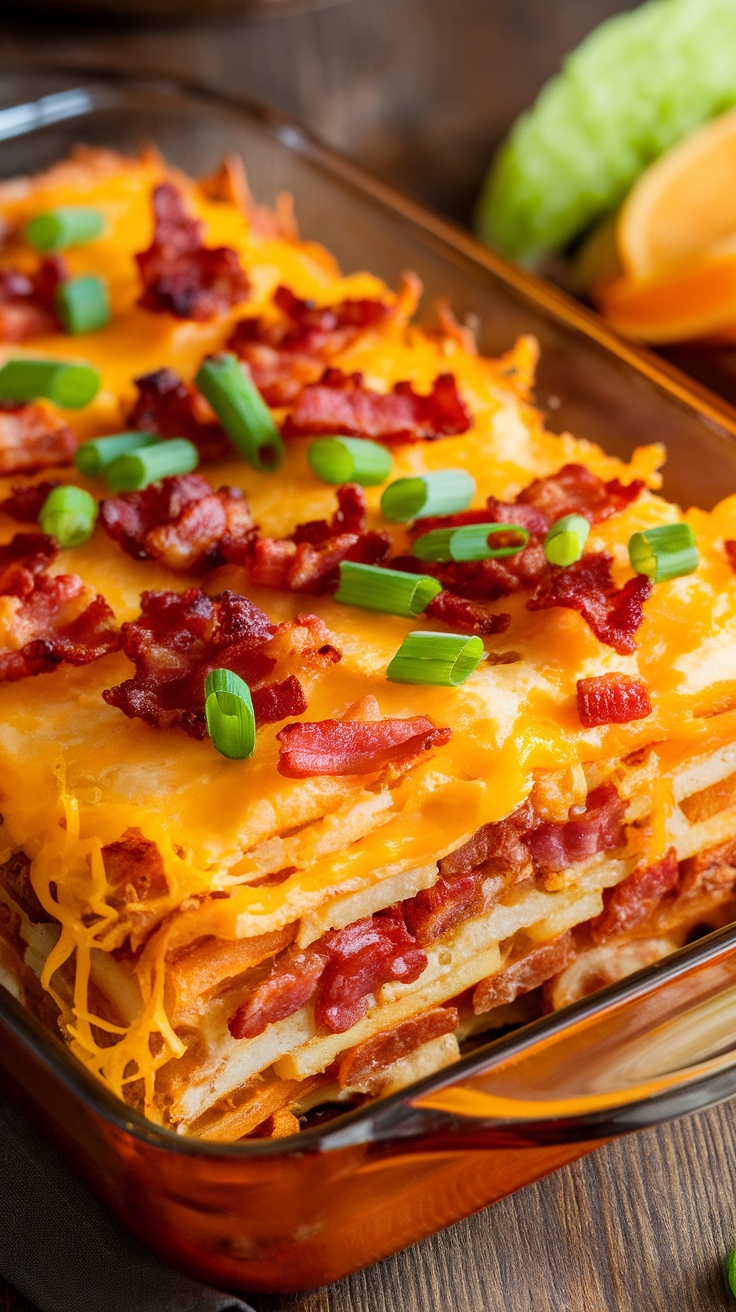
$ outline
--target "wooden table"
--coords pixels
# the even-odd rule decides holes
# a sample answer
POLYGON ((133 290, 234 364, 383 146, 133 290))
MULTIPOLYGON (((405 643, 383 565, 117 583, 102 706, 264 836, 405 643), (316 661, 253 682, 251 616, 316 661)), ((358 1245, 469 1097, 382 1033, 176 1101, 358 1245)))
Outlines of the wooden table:
MULTIPOLYGON (((265 100, 286 110, 375 171, 461 221, 466 221, 492 146, 569 49, 600 19, 630 6, 617 0, 346 0, 343 4, 266 20, 232 19, 173 28, 40 23, 6 19, 0 28, 0 68, 39 59, 95 62, 186 76, 265 100)), ((733 1305, 722 1290, 721 1255, 736 1242, 736 1136, 732 1104, 611 1145, 452 1229, 337 1285, 300 1297, 255 1297, 257 1312, 672 1312, 715 1312, 733 1305)), ((0 1283, 0 1312, 27 1312, 28 1304, 0 1283)))

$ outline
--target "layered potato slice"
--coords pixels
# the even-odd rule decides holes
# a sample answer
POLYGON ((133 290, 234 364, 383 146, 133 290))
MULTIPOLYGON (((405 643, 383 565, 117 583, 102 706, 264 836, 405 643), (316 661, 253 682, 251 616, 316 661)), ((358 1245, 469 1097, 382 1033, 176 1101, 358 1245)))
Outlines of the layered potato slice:
POLYGON ((97 397, 77 411, 48 405, 48 443, 38 442, 23 403, 0 402, 0 983, 66 1039, 77 1058, 128 1103, 181 1132, 220 1141, 297 1133, 300 1126, 413 1082, 457 1059, 461 1046, 574 1000, 734 918, 736 896, 736 496, 709 512, 675 507, 658 494, 663 449, 641 444, 626 464, 579 436, 551 434, 531 401, 536 345, 524 338, 501 359, 485 359, 445 306, 414 325, 419 286, 412 275, 392 290, 368 272, 343 274, 323 248, 300 239, 284 201, 277 217, 254 206, 235 161, 196 184, 147 151, 135 160, 83 149, 42 176, 0 184, 0 363, 30 356, 90 362, 101 374, 97 397), (77 336, 62 331, 24 227, 30 218, 63 205, 98 207, 106 222, 101 238, 63 250, 54 278, 104 277, 111 299, 110 323, 77 336), (193 381, 204 358, 227 349, 243 360, 285 439, 281 466, 256 468, 233 443, 193 381), (200 467, 122 494, 66 462, 77 441, 137 429, 195 442, 200 467), (340 603, 334 597, 342 560, 434 576, 443 590, 414 619, 340 603), (482 660, 461 685, 394 682, 386 671, 408 633, 416 630, 482 638, 482 660), (205 729, 203 679, 210 668, 247 670, 257 716, 253 757, 228 760, 205 729), (419 532, 474 522, 520 526, 528 538, 511 556, 462 563, 420 562, 412 552, 419 532), (387 482, 452 470, 472 475, 475 494, 436 522, 387 520, 380 503, 387 482), (389 451, 392 471, 381 485, 334 487, 314 474, 308 455, 314 437, 347 431, 389 451), (83 486, 104 507, 85 545, 29 544, 50 484, 83 486), (676 523, 690 525, 698 552, 688 572, 652 583, 629 563, 631 536, 676 523), (572 512, 590 524, 579 558, 557 566, 544 553, 548 528, 572 512), (61 594, 80 598, 71 619, 61 609, 61 594))

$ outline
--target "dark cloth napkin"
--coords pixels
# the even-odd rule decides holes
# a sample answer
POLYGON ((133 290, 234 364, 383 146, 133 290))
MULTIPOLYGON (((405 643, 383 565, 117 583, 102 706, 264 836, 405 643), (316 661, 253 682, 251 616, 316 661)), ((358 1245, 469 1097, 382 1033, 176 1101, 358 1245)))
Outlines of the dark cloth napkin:
POLYGON ((0 1275, 43 1312, 255 1312, 251 1306, 240 1299, 197 1282, 171 1268, 149 1253, 114 1220, 103 1205, 92 1196, 66 1163, 11 1104, 0 1095, 0 1275))

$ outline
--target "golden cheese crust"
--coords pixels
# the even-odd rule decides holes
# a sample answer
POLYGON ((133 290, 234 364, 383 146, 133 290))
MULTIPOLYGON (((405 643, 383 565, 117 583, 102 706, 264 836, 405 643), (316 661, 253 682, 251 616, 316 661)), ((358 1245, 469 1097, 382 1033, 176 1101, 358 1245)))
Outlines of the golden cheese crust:
MULTIPOLYGON (((0 879, 0 901, 16 918, 5 936, 7 960, 34 962, 76 1055, 119 1093, 145 1105, 148 1114, 217 1137, 293 1132, 294 1114, 327 1097, 349 1097, 353 1086, 336 1084, 335 1063, 342 1053, 468 992, 541 943, 552 942, 602 913, 604 889, 662 861, 672 847, 682 862, 732 839, 736 830, 736 580, 723 543, 736 538, 736 495, 709 512, 675 507, 659 495, 662 448, 642 442, 628 464, 607 455, 583 436, 552 434, 530 401, 535 345, 524 338, 502 360, 482 358, 444 310, 430 329, 414 325, 415 280, 395 292, 368 272, 341 274, 328 252, 263 224, 240 188, 191 183, 147 151, 137 161, 87 150, 36 179, 2 184, 0 211, 10 234, 0 249, 0 269, 32 273, 39 259, 21 238, 25 220, 56 205, 93 204, 107 216, 104 237, 64 253, 71 274, 100 273, 109 281, 113 318, 105 329, 75 337, 57 331, 0 346, 0 362, 26 354, 89 361, 101 371, 102 389, 85 409, 58 414, 80 440, 126 428, 138 377, 168 366, 189 383, 206 354, 222 349, 243 316, 278 321, 272 294, 281 286, 321 307, 359 298, 382 302, 392 311, 337 350, 329 364, 383 394, 404 380, 425 397, 441 375, 451 374, 472 422, 462 434, 392 446, 393 478, 458 467, 473 474, 477 509, 491 497, 510 504, 531 483, 575 462, 604 480, 645 483, 640 496, 592 527, 585 551, 610 554, 615 587, 632 577, 626 545, 634 532, 684 519, 696 533, 698 571, 655 586, 630 653, 602 643, 576 609, 528 609, 529 592, 518 591, 493 606, 511 617, 507 631, 483 638, 486 658, 462 687, 433 688, 389 682, 385 670, 409 630, 444 626, 339 605, 329 594, 310 595, 254 584, 239 563, 175 573, 155 559, 133 559, 99 525, 86 546, 60 551, 51 572, 76 574, 108 603, 118 624, 137 618, 145 590, 201 588, 210 596, 245 593, 278 626, 308 612, 318 616, 341 660, 300 671, 308 708, 289 722, 427 716, 452 737, 399 769, 292 779, 279 771, 281 722, 261 727, 253 760, 231 761, 177 727, 156 728, 104 701, 101 693, 131 677, 131 660, 120 650, 80 667, 62 663, 51 674, 0 684, 0 864, 27 858, 36 919, 9 882, 0 879), (237 1001, 260 982, 274 954, 307 950, 325 936, 436 886, 439 861, 531 800, 538 822, 562 823, 606 782, 631 801, 623 841, 587 865, 543 872, 446 935, 417 984, 384 984, 375 1004, 347 1035, 321 1031, 308 1005, 237 1044, 226 1027, 237 1001), (152 242, 151 189, 171 180, 204 226, 206 245, 235 250, 248 282, 248 297, 203 322, 143 308, 136 256, 152 242), (576 713, 577 681, 615 672, 645 681, 653 709, 646 718, 585 728, 576 713)), ((316 478, 307 461, 308 439, 292 438, 278 473, 258 472, 236 453, 199 469, 213 488, 242 489, 260 534, 283 540, 300 524, 333 516, 336 490, 316 478)), ((441 1019, 397 1038, 384 1087, 428 1069, 401 1044, 441 1066, 458 1052, 441 1019)), ((52 478, 103 495, 101 484, 68 466, 0 479, 0 500, 16 485, 52 478)), ((393 556, 410 551, 410 532, 380 515, 381 488, 366 488, 368 530, 390 531, 393 556)), ((15 598, 0 597, 0 647, 19 648, 15 598)), ((678 934, 645 923, 636 932, 672 947, 678 934)), ((20 525, 0 513, 0 543, 8 543, 20 525)), ((731 895, 724 883, 700 917, 731 895)), ((680 942, 697 918, 680 916, 680 942)), ((273 407, 281 424, 289 405, 273 407)))

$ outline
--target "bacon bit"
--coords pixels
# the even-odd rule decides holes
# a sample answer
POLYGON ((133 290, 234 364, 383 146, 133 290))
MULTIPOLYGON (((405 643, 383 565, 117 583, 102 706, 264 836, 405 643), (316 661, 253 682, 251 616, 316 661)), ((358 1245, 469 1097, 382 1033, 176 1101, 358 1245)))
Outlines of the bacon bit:
POLYGON ((126 830, 119 839, 102 847, 101 854, 104 864, 106 878, 111 889, 106 899, 110 905, 120 912, 126 912, 130 905, 165 897, 168 887, 163 860, 156 843, 144 836, 139 828, 134 827, 126 830))
POLYGON ((422 974, 427 964, 427 957, 407 930, 400 907, 391 907, 326 936, 319 944, 327 951, 327 963, 321 977, 315 1008, 315 1022, 336 1033, 342 1033, 350 1029, 366 1014, 375 991, 384 984, 393 981, 412 983, 422 974))
POLYGON ((688 858, 681 863, 681 878, 678 899, 703 896, 710 898, 731 894, 736 882, 736 842, 732 841, 688 858))
POLYGON ((464 433, 470 428, 472 420, 461 398, 453 374, 444 374, 437 377, 428 396, 417 394, 409 382, 398 382, 389 393, 380 393, 365 386, 362 374, 357 372, 347 375, 336 369, 327 369, 320 381, 305 387, 282 428, 284 437, 312 436, 332 432, 365 437, 391 444, 408 443, 464 433))
POLYGON ((44 673, 51 673, 63 662, 76 666, 85 665, 119 648, 121 637, 115 625, 113 612, 101 595, 95 595, 77 574, 50 576, 43 572, 56 555, 56 547, 52 539, 40 534, 17 534, 10 543, 0 549, 0 594, 16 599, 16 605, 6 614, 14 646, 0 649, 0 681, 14 681, 44 673), (88 604, 80 610, 85 599, 88 604))
POLYGON ((0 475, 9 475, 19 473, 30 473, 46 467, 66 465, 70 463, 77 448, 78 440, 72 429, 60 421, 52 406, 42 401, 18 405, 0 401, 0 475))
POLYGON ((644 575, 638 575, 627 581, 621 589, 616 589, 611 574, 612 557, 604 553, 591 553, 565 568, 550 566, 526 606, 533 611, 560 606, 577 611, 585 620, 597 638, 621 654, 631 654, 636 648, 634 636, 643 620, 643 603, 652 595, 653 583, 644 575))
POLYGON ((215 462, 233 455, 233 448, 219 423, 213 419, 211 410, 202 396, 193 386, 184 382, 171 368, 163 368, 135 379, 139 395, 128 415, 128 422, 134 429, 153 432, 164 438, 186 437, 196 445, 203 462, 215 462))
POLYGON ((645 718, 651 714, 652 708, 647 687, 642 680, 617 672, 597 676, 577 680, 577 706, 580 722, 585 728, 614 723, 626 723, 645 718))
POLYGON ((623 840, 622 818, 628 806, 628 801, 620 797, 613 783, 606 782, 588 794, 585 812, 562 822, 544 821, 524 835, 524 841, 538 867, 547 870, 563 870, 574 864, 588 859, 600 851, 619 847, 623 840))
POLYGON ((253 707, 257 725, 278 722, 290 716, 303 714, 307 709, 307 701, 302 687, 299 681, 294 675, 290 675, 287 679, 252 691, 253 707))
POLYGON ((724 549, 728 562, 735 573, 736 571, 736 540, 727 540, 724 541, 724 549))
POLYGON ((172 570, 207 570, 225 562, 225 546, 248 541, 253 537, 252 520, 247 502, 240 490, 224 487, 215 494, 207 480, 197 473, 173 475, 136 492, 122 493, 101 502, 100 520, 107 533, 134 559, 156 559, 172 570))
POLYGON ((378 770, 385 765, 406 762, 419 753, 446 744, 451 736, 451 729, 436 727, 426 716, 404 719, 386 719, 379 721, 342 721, 330 719, 312 723, 302 722, 285 726, 276 737, 282 745, 278 763, 279 773, 290 778, 305 778, 321 775, 365 774, 378 770))
POLYGON ((506 876, 512 872, 523 878, 532 873, 532 869, 528 851, 521 839, 534 826, 535 817, 531 804, 527 800, 514 812, 502 821, 484 825, 463 845, 439 861, 438 868, 441 876, 451 878, 481 869, 486 874, 501 874, 506 876))
POLYGON ((388 1067, 430 1041, 455 1030, 459 1022, 459 1016, 456 1007, 438 1007, 408 1019, 397 1026, 373 1036, 341 1056, 337 1071, 338 1082, 341 1088, 356 1088, 363 1092, 378 1094, 385 1083, 388 1067))
POLYGON ((337 492, 338 507, 330 522, 324 519, 298 524, 290 538, 282 540, 263 537, 246 542, 227 544, 223 552, 230 563, 246 565, 252 583, 299 592, 324 593, 335 589, 339 581, 339 565, 344 560, 373 564, 383 559, 390 548, 390 536, 382 532, 365 532, 366 504, 362 488, 354 484, 345 484, 337 492))
POLYGON ((61 327, 55 311, 55 294, 58 286, 69 277, 65 261, 55 254, 43 260, 35 274, 29 276, 14 270, 0 271, 0 341, 11 343, 19 342, 28 338, 58 331, 61 327))
POLYGON ((402 904, 407 925, 422 947, 442 937, 459 923, 471 916, 476 906, 479 912, 484 901, 480 895, 483 877, 480 871, 450 879, 440 878, 431 888, 423 890, 402 904))
POLYGON ((622 883, 604 891, 604 910, 590 925, 593 942, 598 944, 628 931, 640 923, 660 902, 664 895, 674 889, 679 880, 679 867, 675 848, 671 846, 661 860, 652 865, 636 868, 622 883))
POLYGON ((393 313, 393 307, 381 301, 365 299, 351 299, 318 308, 313 302, 297 298, 288 287, 278 286, 272 301, 282 317, 277 321, 260 318, 245 318, 236 325, 227 345, 249 364, 254 381, 269 405, 282 406, 291 403, 307 383, 315 383, 320 379, 329 360, 352 345, 361 335, 385 322, 393 313))
MULTIPOLYGON (((140 718, 155 728, 179 727, 194 739, 203 740, 207 733, 204 712, 204 681, 213 668, 227 668, 240 675, 251 688, 261 724, 306 709, 302 687, 295 675, 275 685, 263 684, 278 662, 271 651, 272 638, 284 644, 284 630, 291 627, 300 632, 305 628, 304 618, 275 627, 263 612, 246 597, 227 591, 211 598, 195 587, 184 592, 164 591, 142 593, 140 618, 122 626, 123 651, 136 666, 135 677, 101 693, 105 701, 132 718, 140 718)), ((306 652, 302 654, 302 664, 308 664, 306 652)), ((319 661, 335 658, 318 656, 319 661)))
POLYGON ((484 636, 489 636, 505 632, 511 624, 511 616, 504 613, 492 613, 483 605, 458 596, 445 589, 433 598, 425 610, 426 616, 449 625, 453 630, 484 636))
POLYGON ((506 967, 497 974, 481 981, 474 990, 472 1002, 475 1015, 484 1013, 497 1006, 513 1002, 520 996, 538 987, 567 967, 575 959, 576 951, 572 931, 568 930, 556 939, 533 950, 506 967))
POLYGON ((264 1032, 268 1025, 292 1015, 314 995, 325 966, 325 958, 313 948, 302 951, 292 947, 276 958, 269 974, 255 989, 246 1002, 239 1007, 228 1022, 228 1029, 234 1039, 253 1038, 264 1032))
POLYGON ((20 522, 29 523, 36 523, 41 510, 50 492, 55 488, 60 485, 57 480, 46 480, 33 484, 13 484, 11 488, 11 495, 0 501, 0 512, 5 514, 20 522))
POLYGON ((639 497, 646 484, 641 480, 634 480, 626 486, 616 479, 605 482, 583 465, 571 463, 564 466, 554 475, 536 480, 520 493, 518 499, 518 504, 532 506, 544 516, 548 527, 559 518, 570 513, 577 513, 588 519, 591 524, 597 524, 624 509, 639 497))
POLYGON ((249 284, 235 251, 226 247, 208 248, 203 245, 203 222, 188 214, 180 192, 172 183, 162 183, 153 190, 154 234, 151 247, 136 255, 144 289, 138 303, 144 308, 156 312, 167 312, 179 318, 205 322, 228 310, 247 296, 249 284))

